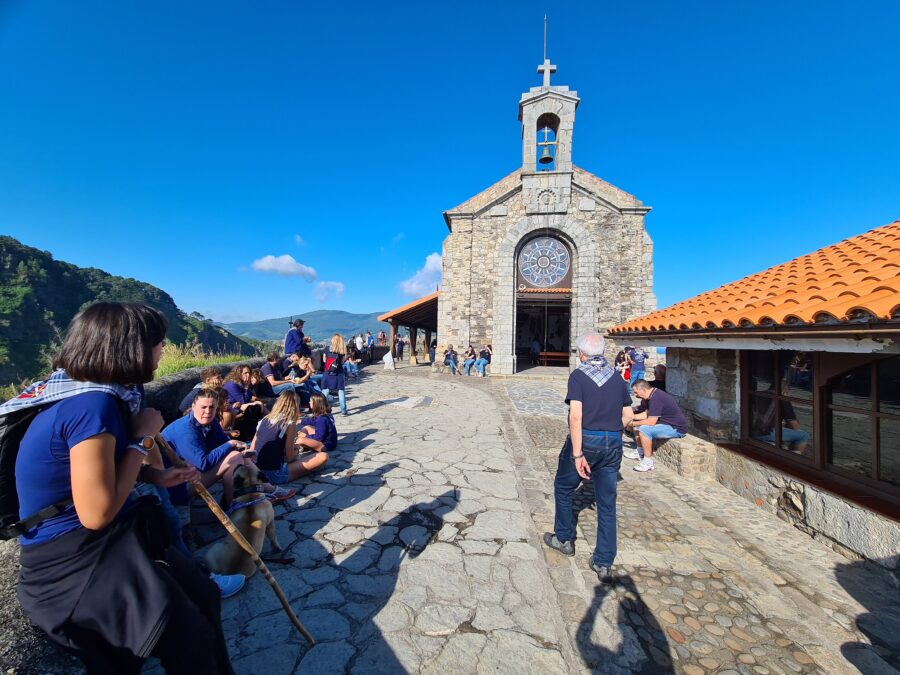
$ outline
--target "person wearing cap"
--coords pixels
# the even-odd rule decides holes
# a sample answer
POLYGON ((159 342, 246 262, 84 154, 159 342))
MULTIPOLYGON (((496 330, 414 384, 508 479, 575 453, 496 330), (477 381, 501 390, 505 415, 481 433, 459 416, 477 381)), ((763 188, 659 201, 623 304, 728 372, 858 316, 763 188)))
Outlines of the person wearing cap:
POLYGON ((297 319, 287 333, 284 342, 284 353, 287 354, 298 352, 302 355, 310 356, 311 352, 307 343, 308 341, 302 330, 305 322, 301 319, 297 319))

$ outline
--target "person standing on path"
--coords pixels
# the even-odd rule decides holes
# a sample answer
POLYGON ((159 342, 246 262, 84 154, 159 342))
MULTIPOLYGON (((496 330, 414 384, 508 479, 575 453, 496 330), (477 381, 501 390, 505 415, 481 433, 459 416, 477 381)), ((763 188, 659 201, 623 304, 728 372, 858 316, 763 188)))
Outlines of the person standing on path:
POLYGON ((561 450, 554 484, 555 506, 554 532, 543 534, 544 544, 568 556, 574 556, 575 527, 572 496, 582 481, 590 479, 593 484, 597 511, 597 528, 596 545, 589 565, 602 582, 611 582, 612 567, 616 554, 616 495, 618 474, 622 458, 622 431, 632 417, 631 400, 626 384, 603 356, 606 341, 598 332, 588 332, 577 339, 579 365, 569 376, 566 402, 569 406, 569 435, 561 450))

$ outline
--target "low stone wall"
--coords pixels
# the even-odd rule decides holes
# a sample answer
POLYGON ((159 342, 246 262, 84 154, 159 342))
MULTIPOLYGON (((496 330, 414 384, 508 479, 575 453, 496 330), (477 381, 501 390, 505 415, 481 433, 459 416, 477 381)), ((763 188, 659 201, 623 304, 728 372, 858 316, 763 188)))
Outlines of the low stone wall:
POLYGON ((851 559, 868 559, 895 572, 900 572, 900 524, 871 511, 847 501, 740 454, 721 447, 716 447, 715 477, 719 482, 762 509, 793 525, 813 538, 821 541, 851 559))
MULTIPOLYGON (((146 406, 160 410, 167 424, 181 416, 178 405, 192 388, 200 381, 200 374, 205 368, 192 368, 160 378, 145 385, 146 406)), ((209 367, 215 368, 224 376, 233 368, 239 364, 247 364, 254 368, 261 367, 266 361, 262 358, 254 358, 231 363, 221 364, 209 367)))
POLYGON ((668 439, 663 442, 658 442, 654 450, 654 459, 684 477, 699 481, 710 482, 714 479, 716 460, 716 446, 702 439, 692 435, 688 435, 680 439, 668 439))
POLYGON ((691 432, 712 442, 735 440, 739 431, 738 367, 737 351, 731 350, 668 348, 666 354, 666 390, 677 400, 689 423, 691 432))

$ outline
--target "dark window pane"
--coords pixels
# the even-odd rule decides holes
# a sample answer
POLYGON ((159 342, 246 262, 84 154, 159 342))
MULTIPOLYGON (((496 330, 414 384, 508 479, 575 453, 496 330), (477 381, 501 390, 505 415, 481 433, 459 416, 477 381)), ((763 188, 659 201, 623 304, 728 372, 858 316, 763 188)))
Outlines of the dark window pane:
POLYGON ((779 375, 782 379, 782 394, 793 397, 811 401, 813 396, 812 391, 813 387, 812 376, 812 356, 810 352, 783 351, 779 353, 779 375))
POLYGON ((749 351, 749 389, 752 391, 767 391, 774 390, 774 379, 775 358, 773 353, 768 351, 749 351))
POLYGON ((883 412, 887 412, 900 415, 900 356, 879 361, 877 365, 877 381, 879 404, 879 409, 883 412))
POLYGON ((812 434, 813 424, 813 409, 811 405, 792 403, 788 401, 782 401, 780 405, 783 426, 781 430, 782 448, 803 457, 812 458, 813 454, 812 434))
POLYGON ((872 409, 871 392, 871 364, 866 364, 837 376, 830 381, 829 392, 829 402, 837 405, 868 410, 872 409))
POLYGON ((750 396, 750 436, 759 441, 764 441, 774 446, 775 444, 775 426, 778 421, 776 417, 778 402, 775 398, 765 398, 761 396, 750 396))
POLYGON ((900 486, 900 422, 892 420, 882 419, 879 422, 880 435, 879 456, 880 462, 880 479, 887 482, 900 486))
POLYGON ((846 471, 866 476, 872 476, 872 416, 865 414, 836 411, 830 411, 829 428, 831 441, 830 456, 830 463, 846 471))

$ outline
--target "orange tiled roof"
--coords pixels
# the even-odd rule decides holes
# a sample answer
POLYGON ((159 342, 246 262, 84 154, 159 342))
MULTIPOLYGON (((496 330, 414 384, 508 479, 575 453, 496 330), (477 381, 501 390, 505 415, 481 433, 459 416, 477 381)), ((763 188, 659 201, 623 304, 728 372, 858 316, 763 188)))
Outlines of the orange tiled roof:
POLYGON ((396 316, 397 315, 426 306, 429 302, 434 301, 439 297, 440 291, 436 291, 428 295, 422 297, 404 305, 383 314, 378 317, 378 321, 387 321, 396 316))
POLYGON ((610 329, 611 334, 631 334, 673 331, 711 330, 851 321, 858 318, 876 321, 900 321, 900 221, 889 224, 731 283, 610 329))

